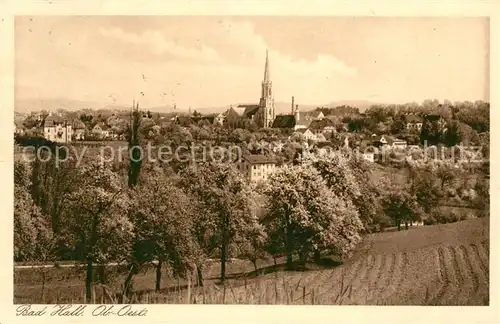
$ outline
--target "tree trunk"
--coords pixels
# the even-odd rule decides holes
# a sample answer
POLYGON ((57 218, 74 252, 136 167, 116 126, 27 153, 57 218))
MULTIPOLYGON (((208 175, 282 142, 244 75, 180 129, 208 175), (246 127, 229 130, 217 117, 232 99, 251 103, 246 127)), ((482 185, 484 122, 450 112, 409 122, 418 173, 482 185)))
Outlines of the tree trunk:
POLYGON ((300 249, 299 252, 299 261, 302 266, 305 266, 306 262, 306 256, 307 254, 305 250, 304 249, 300 249))
POLYGON ((405 224, 405 230, 408 230, 408 222, 406 219, 405 224))
POLYGON ((99 282, 103 284, 106 284, 106 280, 105 265, 99 265, 98 269, 98 273, 99 282))
POLYGON ((92 294, 93 271, 93 263, 91 258, 88 258, 87 261, 86 278, 85 282, 86 288, 86 302, 89 303, 91 302, 92 294))
POLYGON ((225 242, 223 242, 221 248, 220 252, 221 252, 220 256, 221 260, 221 273, 220 278, 221 282, 223 282, 225 281, 226 269, 226 247, 227 249, 225 242))
POLYGON ((401 229, 401 221, 399 220, 397 220, 397 230, 400 231, 401 229))
POLYGON ((285 242, 287 256, 286 265, 287 270, 291 270, 293 266, 293 238, 292 233, 290 227, 291 227, 289 223, 288 222, 286 229, 285 228, 286 233, 286 237, 285 242))
POLYGON ((159 292, 161 288, 161 280, 162 272, 161 274, 162 266, 162 262, 163 261, 159 260, 157 265, 156 268, 156 274, 155 291, 158 292, 159 292))
POLYGON ((275 268, 277 265, 277 260, 276 255, 273 254, 273 259, 275 268))
POLYGON ((132 264, 130 268, 129 272, 126 278, 124 283, 123 294, 125 296, 129 295, 130 292, 132 287, 132 280, 137 270, 137 266, 134 264, 132 264))
POLYGON ((196 266, 197 270, 197 284, 199 287, 203 287, 203 279, 202 266, 200 265, 198 265, 196 266))
POLYGON ((321 261, 321 254, 319 250, 314 250, 314 262, 316 263, 320 263, 321 261))
POLYGON ((252 260, 252 263, 254 267, 254 270, 257 271, 258 270, 257 265, 257 260, 252 260))

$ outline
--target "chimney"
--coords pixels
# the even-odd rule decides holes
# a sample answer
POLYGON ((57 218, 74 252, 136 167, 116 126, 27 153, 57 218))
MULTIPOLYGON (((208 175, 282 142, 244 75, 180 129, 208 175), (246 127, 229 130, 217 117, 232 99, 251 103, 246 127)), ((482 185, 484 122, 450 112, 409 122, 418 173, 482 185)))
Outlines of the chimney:
POLYGON ((295 106, 295 115, 294 113, 295 117, 295 120, 298 121, 299 121, 299 116, 300 118, 299 113, 299 108, 298 104, 296 105, 295 106))
POLYGON ((292 110, 292 114, 294 114, 294 106, 295 108, 294 103, 294 96, 292 96, 292 101, 291 106, 292 110))

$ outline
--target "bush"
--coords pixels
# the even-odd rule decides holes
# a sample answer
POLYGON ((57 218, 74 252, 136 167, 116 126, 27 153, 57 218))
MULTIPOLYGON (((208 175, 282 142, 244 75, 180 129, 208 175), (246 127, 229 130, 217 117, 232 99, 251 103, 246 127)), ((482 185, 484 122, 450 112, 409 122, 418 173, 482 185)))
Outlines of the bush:
POLYGON ((457 196, 457 190, 455 188, 451 187, 449 189, 448 187, 445 191, 446 196, 450 198, 453 198, 457 196))
POLYGON ((437 220, 432 216, 429 217, 423 220, 424 225, 432 225, 437 224, 437 220))

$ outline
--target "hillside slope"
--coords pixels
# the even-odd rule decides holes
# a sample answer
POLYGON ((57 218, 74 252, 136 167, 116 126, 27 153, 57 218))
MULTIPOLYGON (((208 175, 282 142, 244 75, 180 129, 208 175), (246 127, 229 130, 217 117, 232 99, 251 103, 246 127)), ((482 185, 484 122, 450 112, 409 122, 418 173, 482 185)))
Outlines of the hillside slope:
MULTIPOLYGON (((385 305, 489 305, 489 217, 450 224, 412 228, 407 231, 370 234, 351 258, 335 269, 300 272, 282 273, 278 279, 274 273, 255 279, 272 286, 264 290, 273 292, 269 299, 288 304, 342 304, 385 305)), ((243 289, 239 286, 236 291, 243 289)))

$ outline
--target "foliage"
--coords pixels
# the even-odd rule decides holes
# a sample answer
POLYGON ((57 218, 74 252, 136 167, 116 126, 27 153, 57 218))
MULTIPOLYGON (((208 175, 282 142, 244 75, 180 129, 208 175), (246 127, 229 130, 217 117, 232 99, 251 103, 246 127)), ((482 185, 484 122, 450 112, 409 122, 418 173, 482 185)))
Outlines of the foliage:
POLYGON ((207 240, 204 245, 209 251, 216 248, 220 251, 221 267, 221 281, 225 280, 225 266, 232 250, 231 245, 245 237, 245 232, 253 230, 255 208, 251 198, 253 194, 241 175, 232 165, 212 162, 206 162, 186 168, 181 176, 181 183, 184 188, 198 199, 204 211, 203 231, 207 240))
POLYGON ((111 261, 119 262, 125 260, 130 253, 133 234, 133 226, 128 218, 129 200, 121 180, 116 173, 111 170, 111 166, 101 161, 95 161, 79 169, 81 180, 80 185, 69 196, 63 213, 64 223, 62 234, 65 238, 65 242, 74 249, 79 260, 86 263, 86 285, 87 297, 90 301, 92 289, 93 273, 93 264, 105 264, 111 261))
POLYGON ((337 196, 335 192, 330 189, 317 170, 309 165, 297 165, 295 166, 285 166, 271 176, 270 182, 265 191, 268 196, 273 198, 269 203, 269 213, 265 220, 265 224, 269 235, 274 238, 281 241, 287 252, 287 266, 291 269, 293 260, 293 253, 298 252, 304 263, 308 253, 324 250, 333 251, 341 255, 347 255, 360 240, 359 232, 362 228, 362 224, 358 217, 357 212, 350 203, 337 196))
MULTIPOLYGON (((176 277, 185 277, 187 271, 192 270, 194 264, 200 264, 203 254, 194 235, 195 210, 190 207, 194 206, 190 201, 190 197, 174 184, 172 179, 166 177, 162 170, 157 170, 148 173, 145 181, 134 190, 131 220, 134 225, 134 260, 140 263, 158 261, 158 268, 166 263, 176 277)), ((158 276, 157 289, 160 286, 158 276)))

